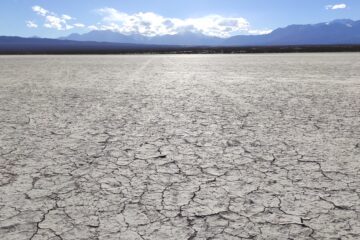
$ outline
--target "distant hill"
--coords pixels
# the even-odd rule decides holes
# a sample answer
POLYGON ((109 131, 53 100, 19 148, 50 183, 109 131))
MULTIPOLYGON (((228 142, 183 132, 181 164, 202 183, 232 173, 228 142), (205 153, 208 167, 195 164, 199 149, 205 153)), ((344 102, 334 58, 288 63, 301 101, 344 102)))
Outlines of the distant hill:
POLYGON ((360 44, 360 21, 355 21, 347 19, 343 19, 325 23, 302 25, 291 25, 284 28, 279 28, 268 34, 264 35, 242 35, 225 38, 212 37, 197 33, 188 32, 172 35, 167 35, 151 37, 147 37, 139 35, 126 35, 116 32, 108 31, 93 31, 83 34, 72 34, 66 37, 60 38, 63 40, 87 41, 108 42, 121 43, 144 44, 171 45, 213 46, 261 46, 284 45, 317 45, 340 44, 360 44))
POLYGON ((343 20, 336 20, 331 22, 308 25, 291 25, 284 28, 279 28, 270 33, 271 34, 256 36, 236 36, 229 38, 224 41, 224 45, 253 45, 257 46, 260 45, 264 46, 283 45, 319 45, 342 44, 360 44, 360 21, 354 21, 345 19, 343 20))
POLYGON ((105 31, 93 31, 83 34, 74 33, 69 35, 70 36, 58 38, 61 40, 83 41, 107 42, 118 43, 132 43, 139 42, 135 40, 134 36, 126 36, 126 35, 108 30, 103 30, 105 31))
POLYGON ((59 38, 62 40, 85 41, 109 42, 118 43, 124 43, 145 44, 168 45, 221 45, 225 39, 220 38, 207 36, 199 33, 186 32, 173 35, 166 35, 151 37, 146 37, 138 34, 130 35, 125 35, 118 32, 114 32, 109 30, 97 30, 82 34, 77 34, 77 33, 69 35, 70 36, 59 38))
POLYGON ((9 53, 99 53, 127 52, 138 51, 150 51, 154 49, 160 50, 170 48, 173 46, 163 46, 144 44, 119 43, 115 43, 85 42, 65 40, 50 39, 42 38, 24 38, 18 37, 0 36, 0 53, 4 54, 9 53))

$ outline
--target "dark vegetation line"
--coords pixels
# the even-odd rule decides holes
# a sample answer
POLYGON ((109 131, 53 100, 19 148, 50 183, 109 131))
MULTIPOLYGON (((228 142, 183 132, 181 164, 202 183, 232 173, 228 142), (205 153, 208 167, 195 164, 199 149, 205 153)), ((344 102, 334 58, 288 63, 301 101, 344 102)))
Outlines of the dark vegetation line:
POLYGON ((154 46, 147 47, 145 46, 133 48, 129 47, 124 48, 114 47, 88 47, 74 47, 70 46, 54 47, 41 47, 37 46, 33 48, 29 46, 5 49, 0 47, 0 54, 4 55, 21 54, 19 55, 36 54, 224 54, 247 53, 284 53, 329 52, 360 52, 360 45, 308 45, 304 46, 267 46, 245 47, 168 47, 164 46, 152 47, 154 46))

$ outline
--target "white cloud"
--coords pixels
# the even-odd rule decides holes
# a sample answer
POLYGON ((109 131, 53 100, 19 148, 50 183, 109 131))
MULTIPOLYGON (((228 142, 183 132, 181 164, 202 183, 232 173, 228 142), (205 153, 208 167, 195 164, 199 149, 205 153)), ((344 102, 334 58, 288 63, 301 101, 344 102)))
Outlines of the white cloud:
POLYGON ((50 16, 46 16, 46 23, 43 25, 47 28, 53 28, 58 30, 62 30, 64 29, 63 26, 64 20, 61 19, 57 17, 49 15, 50 16))
POLYGON ((33 11, 42 16, 47 16, 45 15, 49 14, 49 11, 39 6, 33 6, 32 9, 33 11))
MULTIPOLYGON (((55 13, 49 11, 39 6, 33 6, 32 9, 34 12, 43 17, 44 17, 45 22, 44 23, 44 27, 52 29, 61 30, 69 30, 73 28, 79 26, 73 25, 72 25, 67 21, 73 20, 74 18, 68 15, 64 14, 60 16, 59 16, 55 13)), ((28 22, 27 25, 29 26, 28 22)))
POLYGON ((209 36, 226 37, 241 32, 248 32, 250 24, 246 19, 239 17, 225 17, 218 15, 210 15, 202 17, 181 19, 177 18, 167 18, 152 12, 141 12, 133 14, 128 14, 117 10, 113 8, 104 8, 98 9, 98 13, 103 16, 103 24, 98 27, 99 29, 116 31, 125 34, 140 34, 146 36, 153 36, 171 34, 175 34, 187 31, 204 34, 209 36))
POLYGON ((87 27, 88 29, 93 30, 99 30, 99 28, 98 27, 94 25, 91 25, 87 27))
POLYGON ((73 18, 71 16, 64 14, 63 14, 61 18, 65 20, 72 20, 73 18))
POLYGON ((72 25, 75 27, 82 28, 86 27, 84 24, 80 23, 76 23, 72 25))
POLYGON ((31 21, 26 21, 26 26, 29 28, 38 28, 38 26, 35 22, 31 21))
POLYGON ((329 5, 328 4, 325 8, 328 10, 334 10, 343 9, 347 8, 347 5, 342 3, 341 4, 329 5))

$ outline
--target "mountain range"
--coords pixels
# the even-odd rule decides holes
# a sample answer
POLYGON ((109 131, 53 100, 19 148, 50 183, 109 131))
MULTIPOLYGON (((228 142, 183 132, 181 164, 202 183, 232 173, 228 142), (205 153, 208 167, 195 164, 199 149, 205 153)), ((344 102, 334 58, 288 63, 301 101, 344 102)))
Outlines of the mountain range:
POLYGON ((83 34, 79 34, 75 33, 59 39, 64 40, 87 41, 121 43, 142 44, 165 45, 209 46, 267 46, 290 45, 320 45, 343 44, 360 44, 360 21, 354 21, 347 18, 324 23, 301 25, 291 25, 284 28, 278 28, 268 34, 262 35, 240 35, 227 38, 223 38, 207 36, 200 33, 186 32, 173 35, 165 35, 152 37, 148 37, 137 34, 127 35, 107 30, 99 30, 93 31, 83 34))
POLYGON ((0 36, 0 54, 57 53, 103 53, 107 54, 118 53, 200 53, 269 52, 291 52, 336 51, 360 51, 360 21, 356 21, 345 19, 324 23, 304 25, 291 25, 284 28, 279 28, 268 34, 262 35, 242 35, 225 38, 212 37, 197 33, 189 32, 180 33, 175 35, 167 35, 152 37, 147 37, 140 35, 125 35, 117 32, 107 31, 93 31, 83 34, 74 34, 58 39, 51 39, 35 37, 28 38, 4 36, 0 36))

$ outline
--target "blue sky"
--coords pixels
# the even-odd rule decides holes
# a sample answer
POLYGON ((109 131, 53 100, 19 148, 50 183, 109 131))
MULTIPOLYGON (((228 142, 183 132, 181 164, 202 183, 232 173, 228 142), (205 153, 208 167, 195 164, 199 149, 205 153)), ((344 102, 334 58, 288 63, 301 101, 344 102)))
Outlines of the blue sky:
POLYGON ((0 35, 55 37, 64 36, 74 32, 83 33, 96 29, 117 31, 127 34, 138 34, 150 36, 168 34, 173 34, 188 30, 214 36, 225 37, 238 34, 256 34, 265 33, 273 29, 291 24, 300 24, 324 22, 342 18, 349 18, 355 20, 360 20, 360 0, 341 0, 337 1, 331 0, 184 0, 178 1, 170 0, 32 0, 0 0, 0 35))

